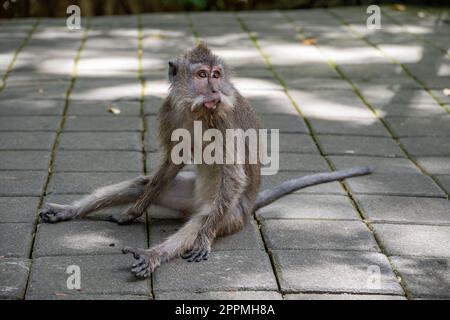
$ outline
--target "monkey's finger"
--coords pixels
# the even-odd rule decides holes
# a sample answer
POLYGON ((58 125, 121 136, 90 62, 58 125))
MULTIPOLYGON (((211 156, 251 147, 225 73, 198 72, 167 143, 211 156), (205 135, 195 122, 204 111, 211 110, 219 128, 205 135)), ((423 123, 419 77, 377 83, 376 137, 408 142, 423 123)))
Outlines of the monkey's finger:
POLYGON ((209 253, 208 250, 202 250, 195 260, 195 262, 199 262, 203 260, 207 260, 208 258, 209 253))
POLYGON ((150 276, 151 272, 152 272, 150 268, 149 267, 145 273, 144 273, 143 277, 146 278, 150 276))
POLYGON ((139 258, 138 261, 133 264, 132 265, 133 268, 141 264, 142 264, 144 259, 143 258, 139 258))
POLYGON ((135 267, 131 269, 131 272, 135 274, 141 272, 141 271, 146 269, 148 266, 148 264, 144 261, 135 267))
POLYGON ((195 252, 194 250, 189 250, 191 251, 187 251, 180 256, 184 259, 187 259, 191 257, 195 252))
POLYGON ((140 271, 136 273, 135 272, 135 276, 143 278, 147 277, 145 275, 148 273, 149 269, 150 269, 148 265, 145 265, 147 266, 140 271))
POLYGON ((198 257, 200 257, 202 255, 203 251, 197 251, 186 261, 191 262, 196 261, 198 257))
POLYGON ((140 257, 140 253, 139 255, 138 249, 136 249, 129 247, 125 247, 122 249, 122 253, 125 254, 132 253, 134 258, 137 259, 141 258, 140 257))

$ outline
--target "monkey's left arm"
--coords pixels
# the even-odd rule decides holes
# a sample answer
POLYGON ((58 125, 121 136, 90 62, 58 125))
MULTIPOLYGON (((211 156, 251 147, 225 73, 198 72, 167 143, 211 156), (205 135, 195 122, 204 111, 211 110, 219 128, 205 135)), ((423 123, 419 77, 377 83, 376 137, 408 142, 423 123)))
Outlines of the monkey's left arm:
POLYGON ((178 173, 184 166, 183 164, 177 165, 173 164, 167 156, 161 163, 159 168, 156 172, 151 178, 149 183, 145 186, 144 191, 140 197, 136 201, 128 210, 124 217, 117 221, 120 224, 126 224, 131 222, 143 214, 148 207, 156 200, 159 195, 163 193, 168 184, 175 178, 178 173))

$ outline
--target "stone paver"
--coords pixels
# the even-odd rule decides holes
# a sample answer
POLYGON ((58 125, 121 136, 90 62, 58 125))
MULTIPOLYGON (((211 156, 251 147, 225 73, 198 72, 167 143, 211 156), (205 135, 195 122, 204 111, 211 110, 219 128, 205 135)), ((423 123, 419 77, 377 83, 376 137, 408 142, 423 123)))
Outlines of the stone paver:
POLYGON ((287 97, 284 92, 276 90, 270 91, 250 90, 246 90, 244 93, 246 97, 249 101, 252 106, 259 115, 264 114, 283 114, 298 115, 298 113, 295 109, 291 102, 287 97))
POLYGON ((49 165, 50 157, 50 153, 46 151, 0 151, 0 170, 47 170, 49 165))
POLYGON ((29 223, 0 223, 0 256, 9 257, 28 257, 31 247, 32 243, 32 239, 33 225, 29 223))
POLYGON ((375 105, 376 108, 381 115, 391 117, 395 116, 404 117, 438 117, 443 116, 447 114, 441 107, 434 102, 426 103, 417 103, 413 102, 397 103, 389 103, 391 102, 381 105, 375 105))
POLYGON ((374 173, 408 173, 417 174, 420 172, 409 159, 399 158, 387 158, 375 157, 353 156, 329 156, 330 159, 337 169, 343 169, 352 167, 357 166, 372 166, 374 170, 374 173))
POLYGON ((450 203, 447 199, 441 198, 407 197, 391 196, 369 195, 363 195, 357 194, 354 197, 364 214, 370 221, 381 222, 410 222, 422 224, 439 224, 450 223, 450 203))
POLYGON ((121 254, 119 255, 75 256, 57 257, 43 257, 34 259, 31 270, 31 275, 27 291, 27 296, 33 296, 38 294, 46 299, 63 294, 90 294, 125 295, 133 294, 150 296, 151 292, 151 285, 149 279, 143 281, 136 279, 129 271, 131 259, 125 255, 121 254), (81 274, 81 293, 74 290, 68 289, 66 284, 69 274, 66 273, 67 267, 72 265, 79 266, 81 274))
POLYGON ((48 187, 48 192, 56 194, 86 194, 90 193, 95 189, 104 186, 121 182, 125 180, 132 179, 140 175, 138 171, 134 172, 65 172, 55 173, 48 187))
POLYGON ((58 292, 53 294, 31 294, 26 296, 26 300, 109 300, 150 300, 152 296, 139 295, 117 294, 86 294, 82 292, 70 293, 62 293, 58 292))
POLYGON ((71 221, 65 223, 51 224, 43 223, 38 225, 33 253, 33 258, 44 256, 65 255, 63 256, 82 255, 105 254, 118 254, 122 248, 126 246, 137 247, 146 247, 147 239, 145 224, 140 223, 124 226, 120 226, 112 222, 90 221, 71 221))
POLYGON ((139 133, 129 132, 69 132, 61 134, 60 138, 59 148, 62 150, 110 150, 133 151, 141 151, 141 138, 139 133))
POLYGON ((50 151, 52 148, 54 139, 56 135, 54 133, 46 132, 4 132, 0 141, 0 150, 46 150, 50 151))
POLYGON ((36 211, 39 201, 39 197, 0 197, 0 223, 9 222, 24 222, 33 223, 36 218, 36 211))
POLYGON ((328 165, 324 158, 317 155, 304 154, 290 153, 279 153, 279 171, 307 171, 318 172, 329 171, 328 165))
POLYGON ((325 154, 330 155, 353 155, 371 156, 394 157, 402 157, 404 154, 395 142, 389 138, 373 137, 351 136, 343 136, 321 135, 319 137, 319 142, 325 154))
POLYGON ((274 252, 275 265, 279 278, 281 289, 286 292, 299 292, 360 293, 403 294, 403 291, 390 267, 387 259, 384 255, 379 253, 335 251, 297 250, 278 250, 274 252), (369 267, 376 268, 380 271, 380 285, 370 282, 368 270, 369 267))
POLYGON ((442 257, 450 257, 450 246, 448 245, 450 242, 450 226, 434 226, 414 225, 392 224, 379 224, 377 223, 373 225, 375 233, 388 254, 393 255, 421 256, 442 257))
POLYGON ((13 66, 0 93, 0 298, 13 299, 259 299, 405 299, 405 293, 393 272, 393 267, 400 276, 408 299, 449 298, 448 246, 450 175, 449 98, 442 92, 450 77, 441 63, 446 46, 448 27, 431 12, 421 19, 410 5, 403 11, 395 11, 386 5, 383 9, 396 18, 399 24, 383 19, 384 30, 367 30, 365 7, 334 7, 330 9, 226 13, 220 12, 180 14, 155 14, 138 16, 93 17, 89 31, 72 32, 66 28, 64 19, 42 19, 29 41, 12 60, 34 21, 15 19, 1 22, 0 41, 5 50, 0 59, 0 78, 9 64, 13 66), (233 67, 235 85, 254 107, 265 128, 280 129, 280 170, 276 175, 262 176, 262 189, 273 186, 293 177, 362 165, 373 165, 376 171, 372 175, 324 184, 297 191, 256 212, 257 223, 252 216, 243 232, 217 240, 210 259, 200 264, 190 264, 178 258, 157 269, 152 280, 138 281, 128 272, 133 259, 119 253, 123 245, 144 247, 157 243, 181 226, 182 221, 160 220, 180 216, 176 211, 154 206, 133 225, 121 226, 100 220, 111 214, 123 214, 129 205, 104 209, 81 220, 52 225, 39 224, 36 231, 37 209, 40 202, 69 203, 99 187, 153 172, 158 162, 158 149, 156 115, 167 94, 167 61, 196 43, 196 33, 233 67), (82 290, 68 290, 66 267, 77 264, 81 268, 82 290), (379 285, 370 282, 370 269, 382 272, 379 285), (305 45, 300 36, 314 36, 316 45, 305 45), (360 214, 373 226, 376 238, 362 221, 360 214), (425 88, 424 83, 444 106, 440 106, 425 88), (350 29, 334 16, 331 11, 350 24, 350 29), (409 55, 399 48, 410 46, 409 55), (27 286, 29 265, 33 270, 27 286), (379 51, 367 42, 378 45, 379 51))
POLYGON ((25 292, 29 272, 30 268, 30 262, 28 259, 10 258, 6 258, 2 257, 0 260, 0 299, 23 299, 25 292))
POLYGON ((196 292, 211 291, 251 290, 252 291, 267 290, 272 291, 277 289, 277 285, 270 264, 269 259, 263 250, 233 250, 231 251, 213 251, 209 259, 200 263, 190 263, 180 259, 173 260, 155 271, 153 284, 156 292, 175 291, 192 291, 196 292), (192 278, 192 274, 197 275, 192 278))
POLYGON ((288 294, 283 297, 287 300, 406 300, 406 298, 402 296, 394 295, 372 295, 350 294, 315 294, 313 293, 309 294, 288 294))
MULTIPOLYGON (((313 140, 309 135, 292 133, 280 133, 278 143, 279 141, 279 151, 282 153, 303 153, 318 154, 318 150, 313 140)), ((269 155, 271 150, 272 150, 271 146, 272 140, 268 140, 267 150, 269 155)), ((270 136, 268 139, 272 139, 270 136)))
POLYGON ((139 131, 141 128, 141 120, 137 117, 129 117, 109 115, 109 116, 82 117, 80 116, 68 116, 65 126, 65 131, 108 131, 106 132, 115 131, 139 131))
POLYGON ((446 299, 450 298, 450 275, 449 271, 450 263, 450 259, 439 258, 409 257, 393 256, 391 260, 405 283, 408 291, 412 294, 413 298, 442 298, 446 299))
POLYGON ((397 135, 401 137, 410 136, 425 136, 442 137, 446 137, 450 136, 450 115, 445 115, 440 117, 434 118, 401 118, 397 117, 393 118, 388 117, 387 120, 390 125, 397 134, 397 135))
POLYGON ((162 292, 156 295, 156 300, 282 300, 282 295, 275 291, 234 291, 226 292, 228 291, 194 292, 189 292, 177 291, 175 292, 162 292))
POLYGON ((428 173, 433 174, 450 174, 450 157, 418 157, 417 160, 418 164, 428 172, 428 173))
POLYGON ((450 175, 437 175, 436 177, 439 182, 443 187, 446 190, 447 194, 450 194, 450 175))
POLYGON ((260 209, 256 212, 258 218, 261 219, 359 219, 358 213, 356 211, 353 207, 348 197, 336 195, 292 194, 284 197, 267 206, 260 209))
POLYGON ((32 171, 28 172, 24 171, 0 171, 0 196, 41 196, 43 186, 46 180, 46 172, 32 171))
POLYGON ((67 112, 69 116, 79 115, 88 116, 112 116, 112 109, 114 108, 120 112, 117 117, 120 119, 123 115, 130 116, 139 116, 140 112, 140 103, 137 101, 116 101, 112 102, 98 101, 75 101, 70 102, 67 112))
POLYGON ((448 142, 448 137, 406 137, 401 139, 402 144, 406 147, 409 153, 415 156, 450 156, 450 145, 448 142))
POLYGON ((290 219, 276 220, 263 220, 263 232, 267 241, 268 247, 273 250, 281 249, 285 250, 288 249, 299 250, 304 249, 327 250, 349 250, 380 251, 372 234, 364 223, 359 221, 326 221, 304 220, 294 220, 290 219))
POLYGON ((398 195, 415 196, 445 197, 444 191, 428 176, 421 174, 410 174, 390 172, 388 173, 374 173, 368 176, 359 177, 347 180, 347 184, 354 193, 369 194, 398 195))
POLYGON ((0 131, 48 131, 55 132, 59 126, 59 122, 60 118, 55 116, 36 116, 31 117, 27 116, 10 116, 6 117, 0 117, 0 131))
POLYGON ((300 116, 296 116, 281 114, 271 114, 269 115, 261 115, 259 116, 261 120, 262 124, 262 128, 271 129, 279 129, 281 133, 308 133, 308 130, 304 122, 300 116))
POLYGON ((373 136, 387 137, 388 133, 382 124, 381 124, 374 118, 350 118, 342 116, 334 116, 332 117, 327 117, 309 118, 312 124, 316 133, 320 134, 339 135, 373 136))
POLYGON ((121 151, 58 151, 55 167, 56 171, 75 171, 79 172, 94 171, 99 172, 103 171, 107 172, 116 171, 139 171, 142 167, 141 162, 142 152, 121 151))

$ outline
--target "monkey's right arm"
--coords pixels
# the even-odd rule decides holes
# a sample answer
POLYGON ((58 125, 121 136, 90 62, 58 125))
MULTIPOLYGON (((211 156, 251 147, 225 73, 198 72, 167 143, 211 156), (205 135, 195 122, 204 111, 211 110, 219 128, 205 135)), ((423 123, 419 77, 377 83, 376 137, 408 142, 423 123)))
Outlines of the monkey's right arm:
POLYGON ((176 176, 184 166, 184 164, 176 165, 166 156, 160 165, 159 168, 156 172, 150 179, 149 183, 145 186, 142 194, 128 210, 124 216, 114 220, 119 224, 126 224, 131 222, 142 215, 145 211, 164 191, 170 182, 174 180, 176 176))

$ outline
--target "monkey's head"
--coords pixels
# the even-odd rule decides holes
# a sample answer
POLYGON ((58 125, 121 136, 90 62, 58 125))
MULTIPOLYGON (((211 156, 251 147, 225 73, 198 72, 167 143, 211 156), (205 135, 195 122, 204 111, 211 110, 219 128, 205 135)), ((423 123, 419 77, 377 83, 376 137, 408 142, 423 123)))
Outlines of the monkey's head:
POLYGON ((176 106, 182 108, 190 108, 191 112, 200 111, 214 112, 218 108, 232 108, 234 103, 234 88, 229 79, 229 70, 224 61, 212 53, 205 43, 201 42, 198 45, 181 56, 175 59, 169 60, 169 66, 170 96, 173 100, 176 106))

